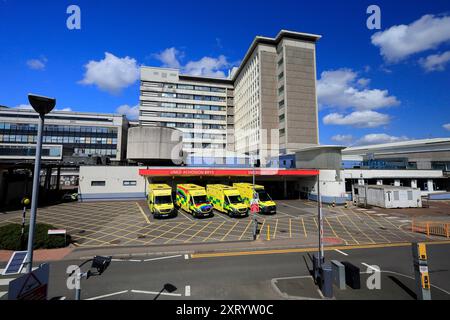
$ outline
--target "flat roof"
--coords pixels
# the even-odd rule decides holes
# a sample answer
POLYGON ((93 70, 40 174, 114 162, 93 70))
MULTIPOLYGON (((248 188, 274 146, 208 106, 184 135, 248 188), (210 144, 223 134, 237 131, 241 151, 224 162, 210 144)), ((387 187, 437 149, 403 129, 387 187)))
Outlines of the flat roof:
MULTIPOLYGON (((178 167, 156 167, 158 168, 144 169, 139 169, 139 175, 144 176, 253 176, 253 168, 199 168, 191 167, 193 168, 185 167, 182 168, 178 167)), ((316 176, 319 174, 319 170, 313 169, 295 169, 273 168, 256 168, 254 170, 255 176, 316 176)))
POLYGON ((378 144, 361 146, 349 147, 343 150, 343 153, 352 153, 358 151, 371 151, 381 149, 385 149, 403 147, 416 147, 433 145, 437 144, 450 143, 450 138, 433 138, 429 139, 420 139, 403 141, 397 142, 378 144))

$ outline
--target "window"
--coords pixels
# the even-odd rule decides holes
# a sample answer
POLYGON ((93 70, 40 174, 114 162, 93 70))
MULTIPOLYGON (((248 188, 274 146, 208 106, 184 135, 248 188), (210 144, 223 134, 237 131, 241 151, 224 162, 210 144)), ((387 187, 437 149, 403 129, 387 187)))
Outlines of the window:
POLYGON ((412 191, 407 191, 407 196, 409 201, 413 200, 413 195, 412 191))
POLYGON ((285 115, 284 114, 280 114, 282 115, 279 115, 279 120, 282 121, 285 119, 285 115))
POLYGON ((280 136, 285 134, 285 129, 283 128, 284 129, 280 129, 279 132, 280 136))
POLYGON ((133 180, 124 180, 123 182, 123 186, 135 186, 137 185, 137 181, 133 180))
POLYGON ((91 181, 91 186, 105 186, 106 184, 106 182, 104 181, 91 181))
POLYGON ((394 191, 394 201, 399 201, 399 191, 394 191))

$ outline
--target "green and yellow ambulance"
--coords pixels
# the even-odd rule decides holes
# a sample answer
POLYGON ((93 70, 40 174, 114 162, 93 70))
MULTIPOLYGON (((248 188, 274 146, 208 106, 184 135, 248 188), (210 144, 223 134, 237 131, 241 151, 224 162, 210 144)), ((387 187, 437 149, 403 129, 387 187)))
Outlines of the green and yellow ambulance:
POLYGON ((165 184, 148 184, 148 194, 147 198, 150 211, 155 217, 166 217, 176 215, 176 211, 174 207, 172 196, 172 189, 169 185, 165 184))
MULTIPOLYGON (((260 185, 255 185, 255 190, 257 194, 257 197, 260 213, 267 214, 276 214, 276 204, 271 198, 269 194, 265 191, 264 186, 260 185)), ((233 187, 237 188, 242 198, 249 208, 253 197, 253 184, 249 183, 233 183, 233 187)))
POLYGON ((214 209, 227 214, 231 217, 240 216, 244 216, 248 215, 248 207, 243 201, 238 190, 234 187, 221 184, 211 184, 206 186, 207 196, 214 209))
POLYGON ((212 216, 213 214, 212 206, 208 200, 205 188, 194 184, 177 184, 176 198, 175 203, 179 207, 188 213, 192 214, 192 216, 197 218, 202 217, 212 216))

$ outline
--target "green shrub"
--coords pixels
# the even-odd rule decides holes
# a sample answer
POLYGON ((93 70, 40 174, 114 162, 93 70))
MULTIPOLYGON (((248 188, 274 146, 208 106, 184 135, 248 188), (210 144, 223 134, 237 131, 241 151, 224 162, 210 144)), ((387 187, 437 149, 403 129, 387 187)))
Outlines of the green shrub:
MULTIPOLYGON (((60 248, 64 247, 70 243, 72 238, 68 234, 66 238, 66 243, 63 235, 48 235, 48 230, 56 229, 54 226, 46 224, 40 223, 36 224, 33 249, 43 249, 60 248)), ((21 224, 8 224, 0 227, 0 249, 7 250, 26 250, 26 247, 28 239, 28 224, 25 228, 25 237, 22 249, 21 246, 21 224)))

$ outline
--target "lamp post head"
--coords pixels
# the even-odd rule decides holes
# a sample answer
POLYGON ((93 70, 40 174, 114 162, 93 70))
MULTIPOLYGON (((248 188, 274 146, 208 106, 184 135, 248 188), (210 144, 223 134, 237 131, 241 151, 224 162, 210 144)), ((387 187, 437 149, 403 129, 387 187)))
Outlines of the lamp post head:
POLYGON ((28 94, 28 99, 30 103, 33 108, 37 113, 45 115, 52 111, 56 104, 56 99, 32 94, 28 94))

